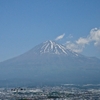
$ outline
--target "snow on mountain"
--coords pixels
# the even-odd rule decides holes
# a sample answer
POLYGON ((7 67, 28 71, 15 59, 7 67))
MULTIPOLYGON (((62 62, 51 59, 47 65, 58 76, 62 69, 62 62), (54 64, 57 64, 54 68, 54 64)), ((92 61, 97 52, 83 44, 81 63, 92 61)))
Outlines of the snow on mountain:
MULTIPOLYGON (((41 48, 37 48, 41 50, 39 50, 40 52, 40 54, 50 53, 51 54, 63 55, 72 56, 79 56, 79 54, 68 49, 63 45, 62 45, 50 40, 49 40, 45 42, 39 47, 41 48)), ((38 51, 38 50, 37 49, 37 51, 38 51)))
POLYGON ((41 53, 46 53, 59 54, 67 54, 66 49, 65 47, 54 42, 50 40, 51 41, 48 41, 44 42, 43 47, 42 45, 40 53, 43 54, 41 53))

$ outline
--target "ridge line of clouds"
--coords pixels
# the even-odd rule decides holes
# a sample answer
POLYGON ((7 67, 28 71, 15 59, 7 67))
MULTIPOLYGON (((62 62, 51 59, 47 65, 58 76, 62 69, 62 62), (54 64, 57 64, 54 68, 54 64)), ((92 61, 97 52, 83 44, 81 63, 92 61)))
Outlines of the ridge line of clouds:
POLYGON ((93 42, 94 46, 99 47, 100 47, 100 29, 96 28, 95 28, 91 29, 91 30, 89 34, 86 38, 81 37, 77 40, 75 42, 67 41, 65 45, 67 46, 65 47, 75 52, 79 53, 83 51, 83 50, 86 46, 87 45, 92 42, 93 42))

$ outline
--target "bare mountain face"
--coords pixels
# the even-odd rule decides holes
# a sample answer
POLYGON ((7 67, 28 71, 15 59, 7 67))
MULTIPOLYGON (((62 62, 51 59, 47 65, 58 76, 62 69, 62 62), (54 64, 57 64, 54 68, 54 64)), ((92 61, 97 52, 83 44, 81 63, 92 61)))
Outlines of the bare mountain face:
POLYGON ((17 84, 25 84, 23 83, 30 84, 51 84, 55 84, 74 83, 80 84, 85 83, 99 83, 100 81, 99 77, 100 73, 100 59, 93 57, 87 57, 83 55, 77 53, 65 48, 64 46, 57 43, 53 41, 47 41, 43 43, 42 43, 39 45, 38 45, 27 52, 19 56, 8 60, 0 63, 0 78, 1 82, 5 83, 6 82, 11 82, 8 84, 13 85, 17 82, 17 84))

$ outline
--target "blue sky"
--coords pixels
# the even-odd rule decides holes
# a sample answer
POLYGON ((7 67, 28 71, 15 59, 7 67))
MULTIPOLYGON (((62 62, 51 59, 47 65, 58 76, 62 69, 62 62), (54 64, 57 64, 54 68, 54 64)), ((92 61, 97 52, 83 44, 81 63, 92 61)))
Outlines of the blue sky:
POLYGON ((67 48, 72 49, 72 50, 83 54, 89 56, 95 56, 100 58, 100 0, 0 0, 0 61, 2 61, 19 55, 29 50, 38 44, 47 40, 54 40, 66 45, 67 48), (57 37, 61 36, 60 37, 60 38, 57 37))

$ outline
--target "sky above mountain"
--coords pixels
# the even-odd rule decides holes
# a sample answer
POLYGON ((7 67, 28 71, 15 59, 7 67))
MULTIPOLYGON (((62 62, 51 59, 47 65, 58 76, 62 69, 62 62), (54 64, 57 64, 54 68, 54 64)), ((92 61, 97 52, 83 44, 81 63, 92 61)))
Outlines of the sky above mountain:
POLYGON ((55 41, 64 45, 68 48, 76 52, 89 56, 95 56, 100 58, 100 0, 0 0, 0 61, 1 61, 14 57, 23 53, 29 50, 35 46, 47 40, 51 40, 55 41))

